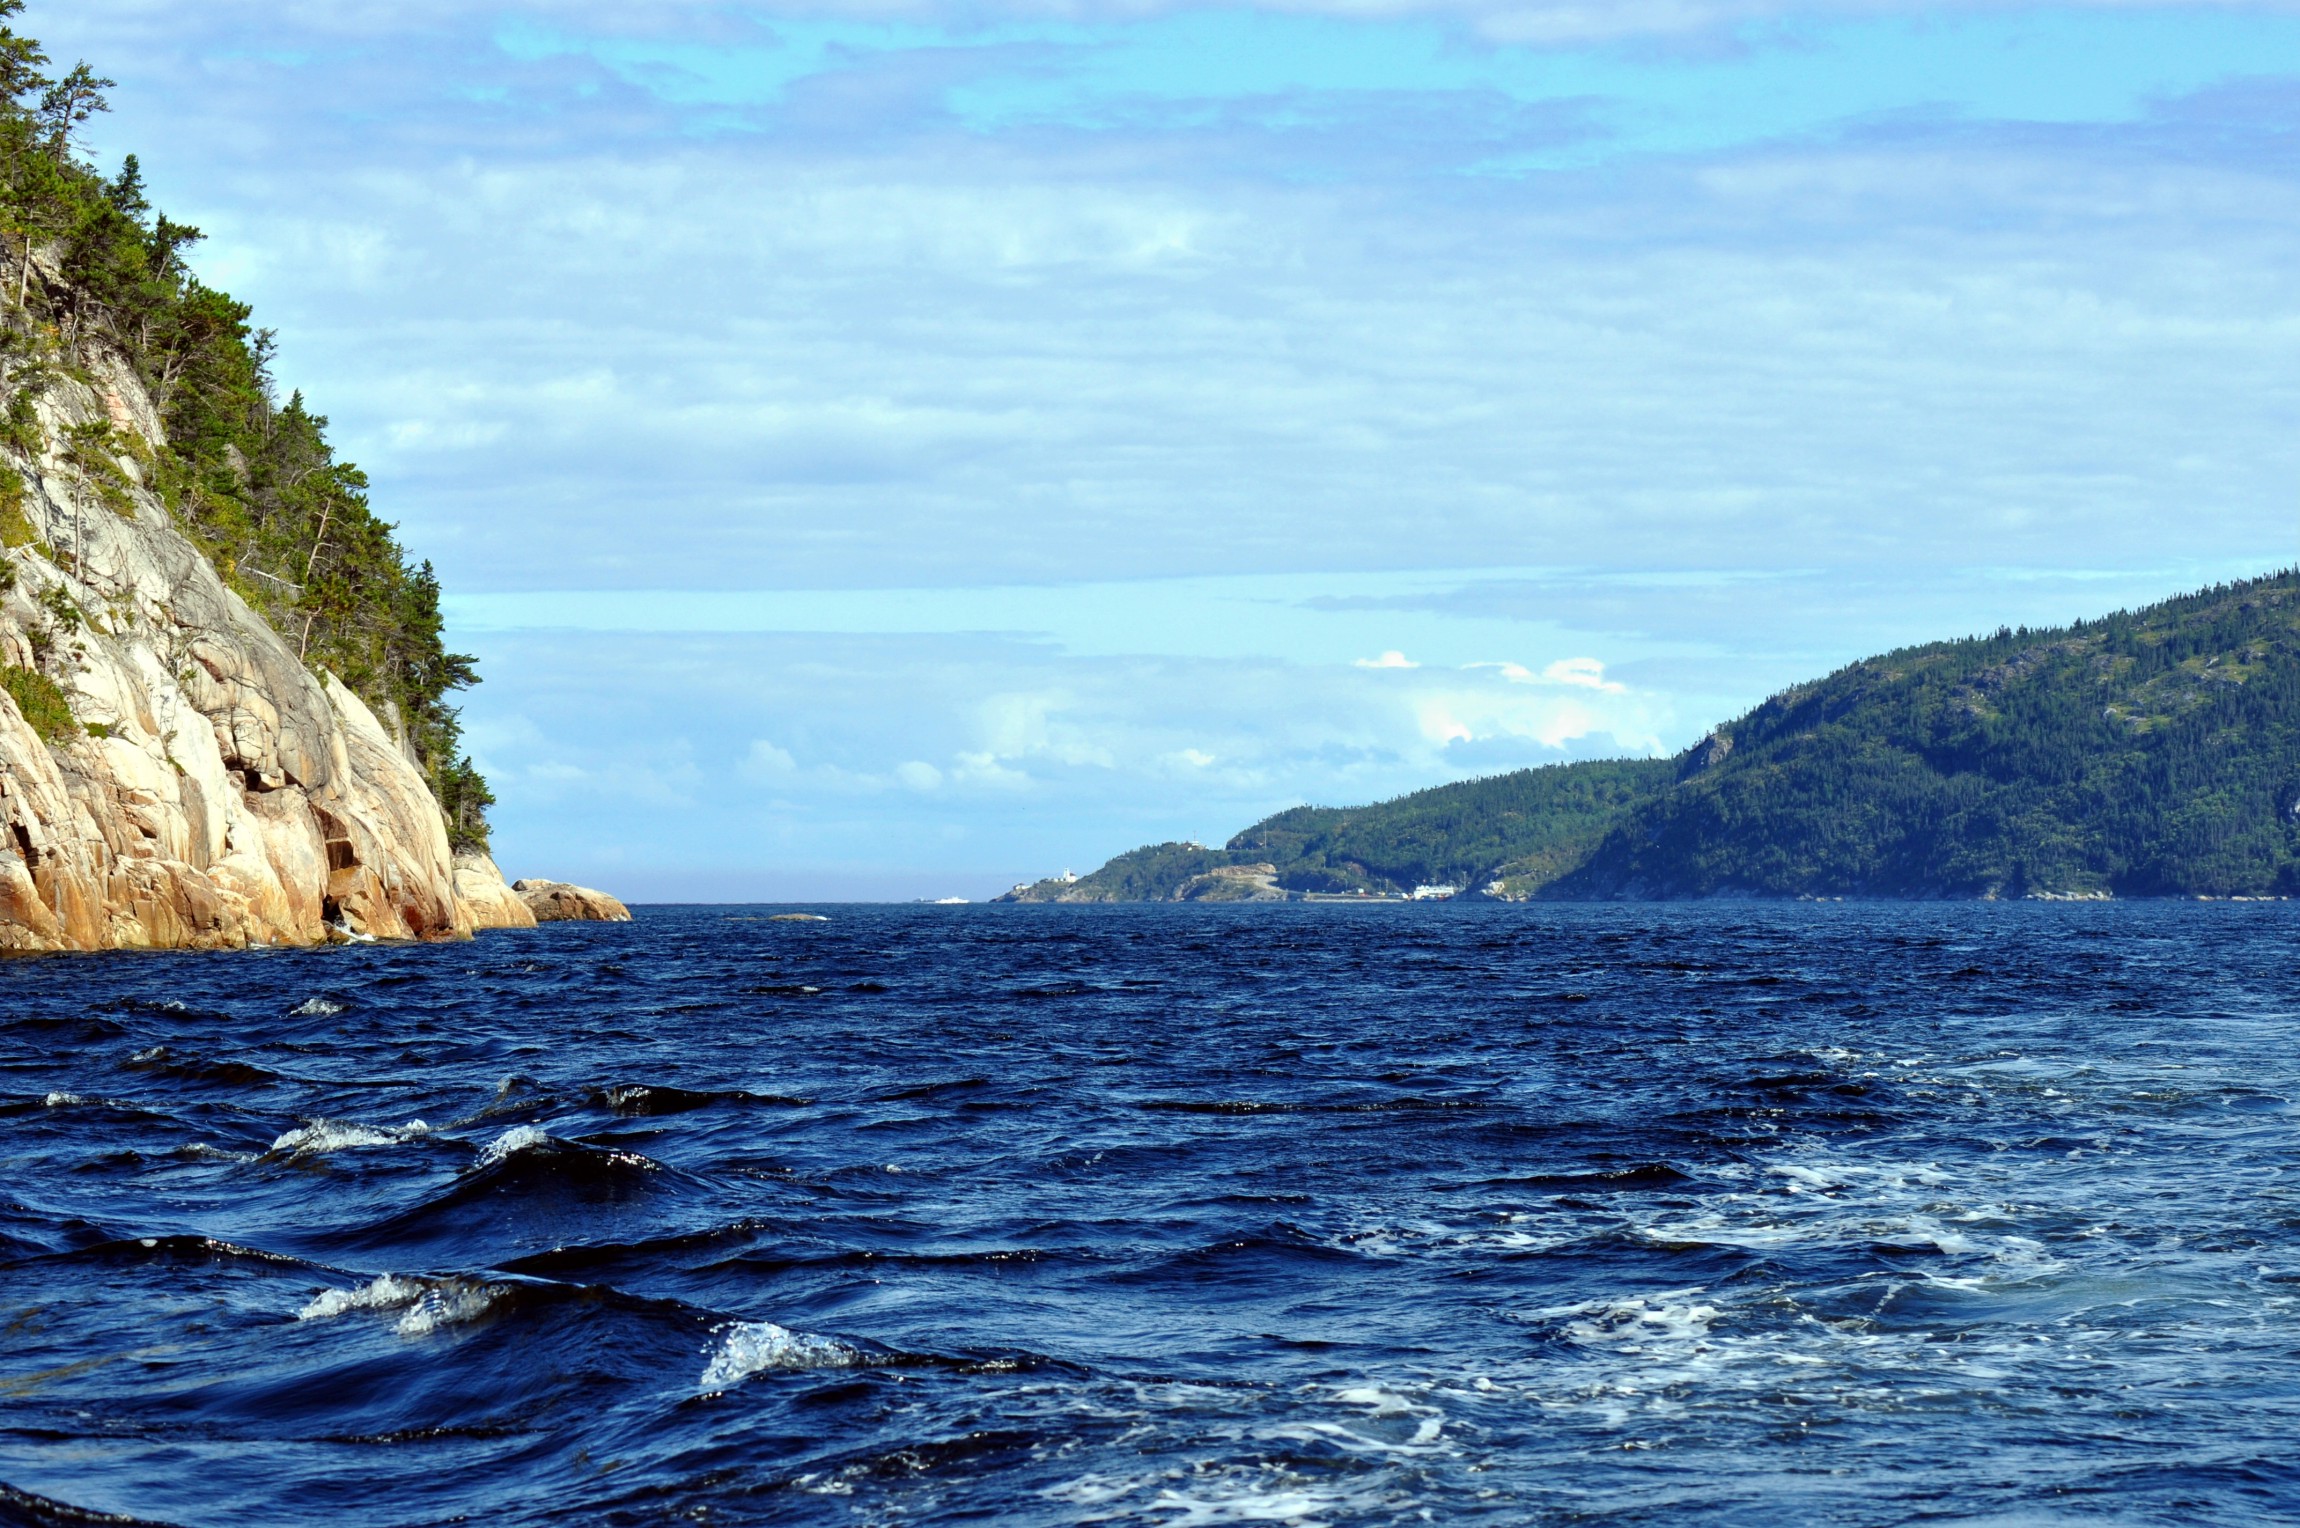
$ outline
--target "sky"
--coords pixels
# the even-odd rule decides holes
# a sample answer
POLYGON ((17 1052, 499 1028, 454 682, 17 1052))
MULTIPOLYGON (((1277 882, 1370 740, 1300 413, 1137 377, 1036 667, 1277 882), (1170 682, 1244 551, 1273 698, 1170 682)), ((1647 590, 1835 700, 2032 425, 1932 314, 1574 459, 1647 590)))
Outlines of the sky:
POLYGON ((277 331, 280 384, 301 389, 447 591, 452 643, 481 661, 463 712, 506 871, 593 883, 637 901, 980 897, 1153 840, 1217 841, 1293 803, 1349 804, 1530 764, 1677 750, 1784 686, 1893 645, 2099 614, 2300 558, 2300 5, 1732 0, 1287 0, 1257 5, 1068 0, 823 4, 613 0, 31 0, 21 26, 118 83, 89 140, 105 164, 136 152, 160 207, 207 232, 194 264, 277 331))

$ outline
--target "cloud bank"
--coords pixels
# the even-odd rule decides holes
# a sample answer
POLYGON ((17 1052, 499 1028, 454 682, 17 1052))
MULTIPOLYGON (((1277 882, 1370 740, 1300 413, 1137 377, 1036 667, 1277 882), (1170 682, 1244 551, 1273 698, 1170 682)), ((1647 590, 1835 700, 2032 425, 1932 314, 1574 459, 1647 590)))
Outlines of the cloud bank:
POLYGON ((1215 837, 1265 811, 1591 752, 1677 748, 1768 689, 1890 642, 2084 612, 2292 558, 2300 347, 2300 15, 2284 5, 1761 5, 781 6, 35 1, 31 29, 123 82, 97 147, 140 152, 162 205, 208 230, 201 268, 281 330, 281 380, 307 389, 415 548, 435 561, 488 676, 467 714, 499 790, 507 855, 653 890, 841 884, 960 891, 1165 836, 1215 837))

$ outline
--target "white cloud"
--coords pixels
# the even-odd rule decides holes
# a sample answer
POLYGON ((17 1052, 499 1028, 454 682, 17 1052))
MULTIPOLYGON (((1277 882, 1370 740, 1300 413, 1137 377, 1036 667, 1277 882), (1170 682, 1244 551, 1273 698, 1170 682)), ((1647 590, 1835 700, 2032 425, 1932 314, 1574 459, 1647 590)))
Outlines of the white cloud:
POLYGON ((1555 661, 1543 668, 1542 677, 1552 683, 1587 688, 1613 693, 1622 693, 1626 686, 1605 679, 1605 666, 1600 660, 1589 657, 1574 657, 1555 661))
POLYGON ((1550 662, 1538 673, 1517 662, 1474 663, 1463 666, 1470 670, 1491 669, 1509 683, 1529 685, 1538 684, 1559 685, 1591 689, 1611 693, 1623 693, 1627 686, 1605 678, 1606 664, 1594 657, 1568 657, 1550 662))
POLYGON ((1454 704, 1449 699, 1432 697, 1415 707, 1421 736, 1430 742, 1442 746, 1456 742, 1474 741, 1476 734, 1472 727, 1456 717, 1454 704))
MULTIPOLYGON (((499 0, 482 7, 467 0, 203 0, 199 10, 218 20, 339 37, 372 38, 443 29, 481 17, 496 25, 520 17, 594 36, 752 39, 761 19, 888 20, 965 27, 1009 19, 1116 23, 1188 8, 1189 0, 880 0, 660 0, 636 7, 613 0, 499 0)), ((1697 36, 1740 24, 1801 15, 1918 15, 2034 8, 2017 0, 1664 0, 1258 0, 1250 9, 1355 19, 1422 17, 1462 21, 1492 39, 1546 44, 1697 36)), ((155 30, 180 8, 169 0, 73 0, 116 29, 155 30)), ((2152 0, 2159 8, 2289 10, 2280 0, 2152 0)), ((2135 0, 2072 0, 2069 9, 2130 9, 2135 0)))
POLYGON ((766 740, 752 740, 741 767, 743 777, 757 783, 770 783, 782 781, 796 774, 799 769, 794 756, 786 750, 766 740))
POLYGON ((1005 790, 1027 789, 1034 783, 1028 773, 1008 767, 993 754, 986 752, 961 752, 956 757, 949 777, 954 784, 1005 790))
MULTIPOLYGON (((1471 99, 1417 102, 1411 130, 1233 118, 955 131, 942 83, 872 75, 867 109, 796 88, 784 115, 723 124, 621 86, 577 52, 530 68, 504 53, 501 20, 524 14, 581 31, 733 38, 762 14, 952 15, 932 5, 773 7, 593 0, 36 0, 30 29, 123 80, 103 141, 140 151, 163 205, 211 231, 199 259, 283 335, 280 365, 374 478, 376 506, 458 591, 844 589, 1147 587, 1101 644, 1015 637, 1011 610, 961 628, 734 636, 494 632, 465 715, 501 794, 501 841, 549 874, 581 845, 630 865, 917 863, 1030 872, 1311 800, 1356 801, 1564 751, 1676 747, 1773 687, 1894 641, 2094 611, 2289 555, 2290 487, 2300 463, 2300 182, 2273 102, 2167 100, 2132 128, 1893 121, 1585 172, 1535 169, 1557 128, 1471 99), (1136 642, 1160 577, 1231 571, 1558 567, 1554 580, 1489 619, 1517 627, 1451 642, 1401 617, 1306 654, 1242 604, 1175 607, 1190 643, 1136 642), (2099 599, 1976 584, 1965 570, 2081 566, 2127 575, 2099 599), (1716 572, 1696 594, 1607 580, 1657 568, 1716 572), (1792 556, 1808 581, 1790 592, 1756 577, 1792 556), (1522 656, 1472 675, 1454 665, 1491 651, 1522 656), (454 94, 493 81, 510 105, 454 94)), ((1281 0, 1280 9, 1451 17, 1494 36, 1677 36, 1791 12, 1766 0, 1281 0)), ((1163 0, 992 1, 969 16, 1151 14, 1163 0)))

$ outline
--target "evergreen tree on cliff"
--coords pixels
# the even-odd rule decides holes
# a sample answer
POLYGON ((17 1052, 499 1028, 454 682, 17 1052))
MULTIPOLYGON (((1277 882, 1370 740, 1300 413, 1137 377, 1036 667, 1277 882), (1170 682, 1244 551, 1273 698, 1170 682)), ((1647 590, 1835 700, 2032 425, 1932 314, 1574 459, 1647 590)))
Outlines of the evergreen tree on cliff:
MULTIPOLYGON (((112 86, 83 63, 57 76, 38 42, 12 29, 25 0, 0 0, 0 276, 0 467, 0 513, 23 492, 16 467, 43 444, 31 402, 52 372, 80 375, 91 346, 110 347, 131 361, 161 413, 168 441, 150 476, 168 508, 232 586, 314 667, 332 671, 372 706, 420 762, 445 812, 455 846, 485 848, 490 791, 460 746, 459 714, 446 698, 478 681, 473 658, 445 649, 438 584, 428 563, 413 563, 369 505, 365 474, 332 453, 325 420, 296 393, 280 402, 270 372, 272 333, 252 328, 250 308, 200 281, 184 260, 203 235, 152 207, 134 155, 109 180, 85 159, 79 137, 112 86)), ((72 441, 100 481, 111 447, 125 440, 72 441)))

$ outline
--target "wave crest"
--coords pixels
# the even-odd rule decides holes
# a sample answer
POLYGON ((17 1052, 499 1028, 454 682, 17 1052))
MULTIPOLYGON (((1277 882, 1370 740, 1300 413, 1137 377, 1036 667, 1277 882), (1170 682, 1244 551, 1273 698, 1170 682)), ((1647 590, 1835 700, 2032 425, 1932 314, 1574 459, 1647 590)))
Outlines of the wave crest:
POLYGON ((272 1153, 300 1157, 351 1148, 396 1145, 428 1132, 429 1127, 423 1120, 412 1120, 400 1127, 379 1127, 313 1117, 300 1127, 280 1134, 270 1148, 272 1153))
POLYGON ((549 1149, 554 1143, 552 1137, 542 1128, 532 1125, 523 1125, 505 1131, 481 1151, 476 1165, 482 1168, 494 1166, 521 1152, 549 1149))
POLYGON ((706 1391, 726 1390, 753 1374, 765 1371, 851 1367, 864 1361, 864 1355, 857 1349, 835 1340, 810 1334, 794 1332, 772 1322, 754 1321, 733 1324, 700 1377, 699 1386, 706 1391))
POLYGON ((386 1273, 360 1288, 325 1290, 297 1312, 297 1320, 332 1319, 353 1311, 402 1311, 394 1330, 403 1337, 423 1336, 444 1326, 469 1322, 485 1315, 508 1290, 506 1286, 457 1277, 432 1280, 386 1273))

